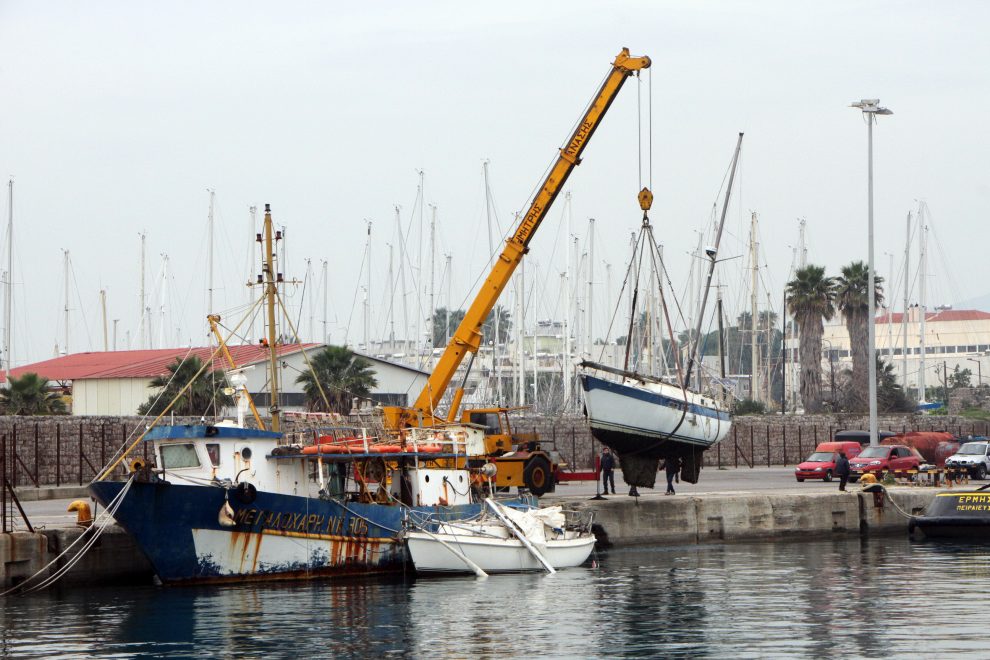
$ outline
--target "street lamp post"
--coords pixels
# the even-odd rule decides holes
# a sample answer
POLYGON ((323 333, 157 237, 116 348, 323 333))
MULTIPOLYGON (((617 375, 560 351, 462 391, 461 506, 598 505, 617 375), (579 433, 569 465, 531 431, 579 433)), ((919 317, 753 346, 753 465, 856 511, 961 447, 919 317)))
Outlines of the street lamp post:
POLYGON ((978 372, 978 387, 982 386, 982 382, 981 363, 980 359, 972 358, 967 358, 968 362, 969 361, 975 362, 977 364, 978 372))
POLYGON ((868 324, 868 338, 869 354, 868 367, 869 391, 870 444, 874 446, 878 444, 876 351, 875 332, 875 278, 874 259, 873 192, 873 149, 872 128, 876 115, 889 115, 894 114, 889 110, 879 106, 879 99, 864 99, 850 105, 861 110, 868 126, 868 284, 869 317, 868 324))

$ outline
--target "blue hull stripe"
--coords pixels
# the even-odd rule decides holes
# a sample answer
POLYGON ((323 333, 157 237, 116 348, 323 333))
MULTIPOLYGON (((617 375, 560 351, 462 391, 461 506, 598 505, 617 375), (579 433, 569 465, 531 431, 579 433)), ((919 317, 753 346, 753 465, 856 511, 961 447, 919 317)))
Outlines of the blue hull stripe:
MULTIPOLYGON (((582 384, 585 391, 600 389, 622 396, 674 409, 680 412, 683 408, 684 402, 664 395, 629 386, 588 375, 582 375, 582 384)), ((727 422, 731 420, 728 412, 692 403, 689 406, 688 412, 727 422)))

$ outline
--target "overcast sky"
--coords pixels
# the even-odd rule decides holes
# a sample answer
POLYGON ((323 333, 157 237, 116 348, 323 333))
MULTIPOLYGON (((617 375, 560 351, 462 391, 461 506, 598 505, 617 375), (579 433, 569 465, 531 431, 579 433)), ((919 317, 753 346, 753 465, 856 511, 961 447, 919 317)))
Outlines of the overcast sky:
MULTIPOLYGON (((500 226, 506 232, 623 45, 653 59, 651 74, 628 81, 570 180, 572 230, 586 252, 587 218, 595 218, 596 335, 603 336, 628 255, 629 233, 638 227, 637 100, 647 117, 652 89, 652 221, 677 292, 684 288, 698 231, 708 227, 739 131, 746 134, 721 257, 745 254, 750 211, 759 214, 762 278, 777 311, 798 238, 798 217, 807 218, 809 259, 835 273, 842 264, 866 257, 866 125, 849 102, 873 96, 895 112, 875 126, 877 268, 882 275, 903 266, 906 215, 923 200, 931 211, 929 305, 963 302, 990 293, 983 249, 989 243, 988 203, 990 4, 982 2, 511 2, 489 3, 40 2, 0 0, 0 175, 14 177, 14 365, 44 359, 65 348, 63 250, 69 250, 69 352, 103 349, 99 290, 106 290, 108 319, 119 319, 117 348, 140 347, 140 232, 147 235, 147 305, 152 308, 154 345, 206 344, 208 188, 216 190, 216 310, 231 320, 245 300, 252 229, 248 208, 271 203, 277 224, 287 229, 285 275, 305 280, 309 257, 317 278, 291 294, 303 335, 322 332, 321 260, 329 261, 328 330, 333 340, 361 341, 363 330, 359 285, 368 224, 372 220, 371 337, 387 334, 390 319, 415 318, 417 285, 410 280, 393 302, 388 285, 389 246, 399 262, 394 206, 399 204, 411 266, 419 260, 418 171, 424 171, 425 203, 437 205, 436 303, 463 306, 490 258, 481 163, 487 158, 500 226), (452 254, 453 278, 442 270, 446 253, 452 254), (612 291, 606 291, 606 262, 612 264, 612 291)), ((536 276, 527 313, 530 320, 564 314, 558 284, 568 254, 562 198, 533 241, 526 277, 536 276)), ((744 258, 720 266, 731 314, 745 309, 744 258)), ((424 225, 419 307, 429 305, 428 229, 424 225)))

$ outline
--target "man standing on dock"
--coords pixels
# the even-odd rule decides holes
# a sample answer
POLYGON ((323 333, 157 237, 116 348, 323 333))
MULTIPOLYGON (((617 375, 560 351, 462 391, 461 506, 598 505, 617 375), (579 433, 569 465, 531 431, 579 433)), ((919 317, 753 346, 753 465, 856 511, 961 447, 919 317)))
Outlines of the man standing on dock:
POLYGON ((609 494, 609 484, 611 484, 611 493, 615 495, 614 469, 615 465, 614 461, 614 457, 611 453, 609 447, 603 447, 600 465, 602 476, 602 483, 604 494, 609 494))
POLYGON ((839 491, 845 491, 847 482, 850 472, 850 467, 849 462, 843 450, 838 450, 835 465, 835 474, 840 480, 839 491))

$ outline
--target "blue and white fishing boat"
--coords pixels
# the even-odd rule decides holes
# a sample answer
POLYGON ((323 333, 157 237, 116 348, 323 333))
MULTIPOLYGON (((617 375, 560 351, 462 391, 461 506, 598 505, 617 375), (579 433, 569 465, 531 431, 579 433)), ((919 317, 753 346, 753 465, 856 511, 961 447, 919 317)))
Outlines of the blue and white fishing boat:
MULTIPOLYGON (((137 439, 89 486, 92 494, 134 538, 164 583, 300 578, 402 570, 408 553, 400 535, 404 522, 412 520, 424 528, 476 517, 493 490, 494 466, 486 464, 484 431, 480 427, 462 424, 408 430, 397 437, 374 438, 366 432, 338 426, 280 432, 280 410, 273 406, 270 429, 248 428, 244 422, 249 402, 244 376, 229 378, 238 393, 238 422, 179 426, 154 426, 137 439), (142 442, 150 445, 151 462, 133 458, 126 480, 114 479, 115 471, 142 442)), ((263 274, 269 313, 269 346, 276 347, 275 313, 276 284, 271 211, 266 204, 263 274)), ((525 496, 514 503, 535 505, 535 498, 525 496)))

